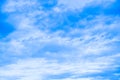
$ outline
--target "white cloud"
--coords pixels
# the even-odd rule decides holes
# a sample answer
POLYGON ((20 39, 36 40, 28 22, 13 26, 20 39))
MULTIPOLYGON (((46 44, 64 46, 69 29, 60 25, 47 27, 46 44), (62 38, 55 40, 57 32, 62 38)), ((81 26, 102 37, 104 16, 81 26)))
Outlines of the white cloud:
POLYGON ((10 12, 17 12, 15 11, 21 12, 25 11, 26 13, 26 10, 29 11, 29 9, 35 9, 34 8, 36 4, 37 6, 37 4, 36 0, 25 0, 27 1, 21 0, 20 1, 14 0, 7 0, 6 3, 7 4, 3 6, 4 11, 3 9, 3 11, 10 12), (26 8, 27 8, 28 8, 27 10, 26 8), (34 7, 33 8, 33 6, 34 6, 34 7))
POLYGON ((95 80, 92 78, 67 78, 65 79, 51 79, 54 80, 95 80))
POLYGON ((98 1, 94 0, 83 0, 85 1, 81 0, 58 0, 58 4, 64 6, 65 10, 77 10, 77 9, 81 11, 82 11, 85 7, 92 6, 100 5, 105 7, 114 2, 116 1, 114 0, 96 0, 98 1), (95 3, 95 4, 94 5, 94 3, 95 3))
MULTIPOLYGON (((84 59, 82 59, 76 63, 73 62, 75 61, 69 62, 63 61, 65 62, 60 63, 55 60, 49 60, 49 61, 43 58, 32 58, 24 59, 16 61, 16 63, 11 64, 1 67, 0 68, 0 76, 6 79, 7 77, 16 78, 18 79, 16 80, 40 80, 45 79, 47 80, 48 75, 49 76, 56 75, 60 75, 66 73, 70 73, 70 74, 75 76, 80 75, 85 75, 93 73, 98 73, 103 71, 106 70, 112 69, 114 66, 113 67, 114 59, 117 57, 115 56, 111 56, 109 57, 103 57, 96 59, 92 61, 87 60, 89 61, 87 61, 84 57, 84 59)), ((65 78, 67 79, 62 79, 65 80, 69 80, 69 78, 65 78)), ((82 78, 78 78, 78 80, 82 80, 82 78)), ((72 76, 68 76, 71 77, 70 80, 72 79, 72 76)), ((93 80, 91 79, 87 78, 89 79, 87 80, 93 80)))

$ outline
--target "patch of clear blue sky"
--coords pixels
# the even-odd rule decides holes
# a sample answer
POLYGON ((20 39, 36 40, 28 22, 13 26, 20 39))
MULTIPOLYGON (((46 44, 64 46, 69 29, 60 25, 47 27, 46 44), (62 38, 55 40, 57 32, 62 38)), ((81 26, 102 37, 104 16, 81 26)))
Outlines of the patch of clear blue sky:
POLYGON ((40 4, 45 8, 43 9, 50 9, 56 5, 57 5, 57 0, 39 0, 40 4))
POLYGON ((116 2, 109 7, 105 9, 104 8, 104 13, 107 15, 115 15, 116 17, 116 15, 120 16, 120 0, 116 0, 116 2))
POLYGON ((7 35, 13 31, 14 31, 14 27, 9 23, 6 21, 7 18, 9 14, 5 13, 2 12, 2 6, 6 0, 1 0, 0 3, 0 38, 6 37, 7 35))

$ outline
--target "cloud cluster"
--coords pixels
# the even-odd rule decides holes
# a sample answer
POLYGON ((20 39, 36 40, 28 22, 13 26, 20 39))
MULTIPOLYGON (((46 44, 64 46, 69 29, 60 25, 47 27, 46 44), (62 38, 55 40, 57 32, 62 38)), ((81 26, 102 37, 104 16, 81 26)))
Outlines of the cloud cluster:
POLYGON ((115 2, 115 0, 105 0, 107 1, 99 0, 98 1, 92 0, 77 1, 71 0, 67 1, 61 0, 56 1, 56 0, 43 1, 41 0, 25 0, 27 1, 21 0, 20 1, 14 0, 9 0, 3 5, 3 9, 2 11, 9 15, 7 21, 14 26, 15 30, 6 37, 0 41, 1 48, 0 49, 1 55, 0 53, 2 59, 0 63, 3 64, 0 68, 0 80, 10 80, 8 79, 16 80, 109 80, 111 79, 98 75, 107 71, 113 71, 120 66, 120 62, 118 60, 120 57, 118 48, 120 47, 120 39, 119 35, 120 35, 119 29, 120 21, 120 16, 108 16, 103 14, 92 16, 94 15, 84 15, 84 17, 80 14, 86 14, 83 12, 84 8, 89 7, 109 5, 115 2), (5 64, 4 61, 8 61, 8 64, 5 64))

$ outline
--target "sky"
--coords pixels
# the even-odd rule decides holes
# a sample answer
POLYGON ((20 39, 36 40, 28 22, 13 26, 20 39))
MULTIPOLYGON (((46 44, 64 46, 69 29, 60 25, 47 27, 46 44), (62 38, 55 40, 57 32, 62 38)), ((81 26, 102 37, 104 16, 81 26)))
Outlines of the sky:
POLYGON ((0 80, 120 80, 120 0, 0 0, 0 80))

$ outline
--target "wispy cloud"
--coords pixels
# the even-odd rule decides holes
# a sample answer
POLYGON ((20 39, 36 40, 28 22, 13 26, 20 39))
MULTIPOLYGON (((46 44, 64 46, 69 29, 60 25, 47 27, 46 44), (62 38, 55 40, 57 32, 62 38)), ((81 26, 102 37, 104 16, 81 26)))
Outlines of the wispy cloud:
MULTIPOLYGON (((105 57, 103 57, 95 59, 91 61, 89 61, 90 59, 89 60, 85 59, 79 59, 76 63, 75 61, 67 62, 63 61, 65 62, 60 63, 55 60, 49 60, 49 61, 43 58, 30 58, 22 60, 19 60, 15 63, 1 67, 0 70, 0 76, 4 77, 5 79, 11 77, 15 78, 22 80, 29 80, 27 79, 36 80, 43 79, 45 78, 47 80, 47 76, 52 76, 59 75, 67 73, 71 74, 71 76, 67 76, 73 78, 81 75, 81 77, 85 75, 88 75, 92 73, 97 73, 101 72, 105 70, 114 69, 114 68, 112 68, 117 66, 112 66, 113 63, 114 65, 114 59, 119 56, 112 56, 107 58, 105 57)), ((64 79, 66 80, 68 78, 64 79)))
POLYGON ((107 1, 101 0, 98 1, 94 0, 88 0, 90 1, 86 0, 82 1, 83 0, 75 0, 77 1, 71 0, 65 0, 67 1, 63 0, 59 0, 58 3, 60 5, 64 6, 65 8, 65 9, 69 10, 73 10, 80 9, 82 11, 85 7, 92 6, 104 6, 105 7, 109 5, 114 2, 116 1, 114 0, 105 0, 107 1), (68 4, 68 2, 69 2, 69 3, 68 4), (95 3, 97 4, 94 4, 95 3))

